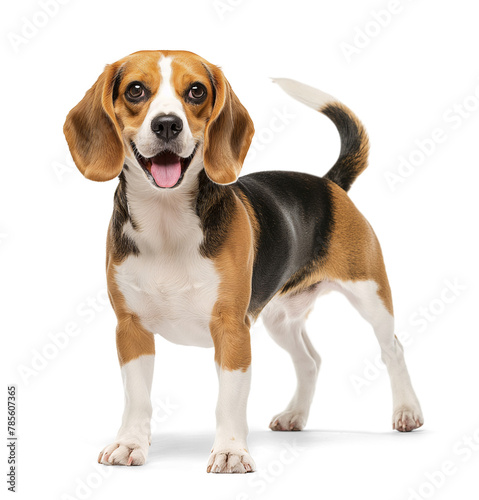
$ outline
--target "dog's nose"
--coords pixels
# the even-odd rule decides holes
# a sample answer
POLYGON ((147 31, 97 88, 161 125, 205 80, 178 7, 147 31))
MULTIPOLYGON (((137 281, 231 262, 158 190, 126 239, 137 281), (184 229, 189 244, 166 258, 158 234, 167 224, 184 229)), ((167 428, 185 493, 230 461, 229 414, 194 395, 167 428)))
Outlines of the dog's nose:
POLYGON ((153 119, 151 123, 151 127, 154 133, 160 138, 167 142, 172 139, 176 137, 182 130, 183 126, 183 122, 178 116, 174 115, 160 115, 153 119))

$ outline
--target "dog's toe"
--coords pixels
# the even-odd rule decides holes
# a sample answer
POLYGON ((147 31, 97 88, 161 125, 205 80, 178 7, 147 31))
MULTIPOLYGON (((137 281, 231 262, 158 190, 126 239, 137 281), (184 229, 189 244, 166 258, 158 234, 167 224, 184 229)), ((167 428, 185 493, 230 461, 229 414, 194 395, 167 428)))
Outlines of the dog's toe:
POLYGON ((148 446, 144 444, 128 442, 123 442, 120 440, 109 445, 103 449, 98 458, 98 463, 106 465, 123 465, 127 466, 134 465, 143 465, 146 461, 148 453, 148 446))
POLYGON ((303 411, 293 410, 287 410, 273 417, 269 425, 269 428, 274 431, 299 431, 303 430, 305 426, 307 421, 307 417, 303 411))
POLYGON ((207 472, 216 473, 242 473, 253 472, 256 468, 254 461, 246 450, 247 449, 227 449, 216 452, 214 449, 210 456, 207 467, 207 472))

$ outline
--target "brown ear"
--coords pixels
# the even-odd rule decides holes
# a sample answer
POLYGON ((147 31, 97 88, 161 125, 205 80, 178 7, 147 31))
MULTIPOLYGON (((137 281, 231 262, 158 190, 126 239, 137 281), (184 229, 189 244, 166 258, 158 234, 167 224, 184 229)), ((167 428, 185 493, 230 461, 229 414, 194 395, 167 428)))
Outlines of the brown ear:
POLYGON ((95 181, 106 181, 114 178, 121 172, 125 156, 121 133, 113 108, 113 87, 117 69, 115 65, 108 65, 90 90, 89 89, 82 100, 71 110, 66 119, 63 130, 71 153, 75 163, 84 176, 95 181))
POLYGON ((204 166, 209 179, 218 184, 229 184, 236 181, 251 143, 254 132, 254 125, 247 111, 233 92, 230 85, 219 68, 210 66, 216 93, 213 111, 205 130, 204 145, 204 166))

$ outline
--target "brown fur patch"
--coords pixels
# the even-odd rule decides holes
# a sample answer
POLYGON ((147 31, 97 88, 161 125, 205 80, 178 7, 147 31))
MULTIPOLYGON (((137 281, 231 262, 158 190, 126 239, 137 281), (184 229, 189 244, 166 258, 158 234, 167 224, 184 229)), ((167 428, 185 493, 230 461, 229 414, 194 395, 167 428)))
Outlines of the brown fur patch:
POLYGON ((346 193, 336 185, 332 183, 334 223, 327 260, 322 271, 327 278, 353 281, 372 280, 378 284, 378 293, 388 311, 393 315, 393 309, 391 293, 385 268, 380 244, 372 228, 368 222, 355 206, 346 193))
POLYGON ((213 111, 205 129, 204 140, 204 166, 209 178, 218 184, 230 184, 237 180, 254 134, 254 127, 253 122, 248 113, 237 97, 220 69, 214 65, 209 65, 216 91, 216 97, 213 111))
POLYGON ((240 199, 244 206, 246 210, 253 233, 254 256, 256 256, 257 245, 259 240, 260 234, 260 227, 258 219, 257 219, 255 211, 245 193, 239 190, 234 191, 240 199))
POLYGON ((105 181, 110 180, 117 176, 122 170, 124 158, 124 149, 121 136, 121 131, 115 116, 112 97, 114 80, 119 69, 117 64, 107 66, 96 82, 86 93, 84 97, 68 114, 63 128, 64 134, 75 163, 83 175, 89 179, 97 181, 105 181))
POLYGON ((218 299, 213 309, 210 328, 215 348, 215 360, 221 368, 228 370, 241 370, 246 371, 251 364, 250 323, 247 313, 251 294, 251 279, 254 255, 253 248, 253 230, 246 209, 240 200, 235 196, 236 209, 229 225, 229 231, 218 255, 214 260, 216 268, 221 278, 218 294, 218 299))
POLYGON ((190 53, 184 54, 182 53, 173 52, 169 53, 173 58, 171 64, 172 72, 172 83, 178 97, 182 102, 191 132, 196 141, 202 141, 205 129, 213 109, 215 90, 212 85, 203 59, 190 53), (203 84, 207 90, 207 97, 201 104, 194 104, 184 99, 190 87, 194 82, 199 82, 203 84))
MULTIPOLYGON (((235 191, 237 195, 240 199, 246 210, 251 227, 252 231, 253 260, 253 265, 256 258, 257 253, 258 249, 258 244, 260 236, 260 225, 253 207, 251 203, 247 197, 242 191, 237 189, 235 191)), ((260 313, 261 313, 261 309, 257 310, 248 310, 249 314, 253 320, 256 320, 260 313)))

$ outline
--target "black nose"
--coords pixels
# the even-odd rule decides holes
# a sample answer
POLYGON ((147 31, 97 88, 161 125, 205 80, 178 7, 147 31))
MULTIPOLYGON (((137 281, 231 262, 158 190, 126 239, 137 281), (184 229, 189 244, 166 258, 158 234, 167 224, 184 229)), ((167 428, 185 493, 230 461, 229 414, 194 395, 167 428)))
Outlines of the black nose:
POLYGON ((153 119, 151 123, 151 127, 153 131, 157 136, 161 138, 167 142, 172 139, 176 137, 182 130, 183 126, 182 120, 178 117, 174 115, 160 115, 153 119))

